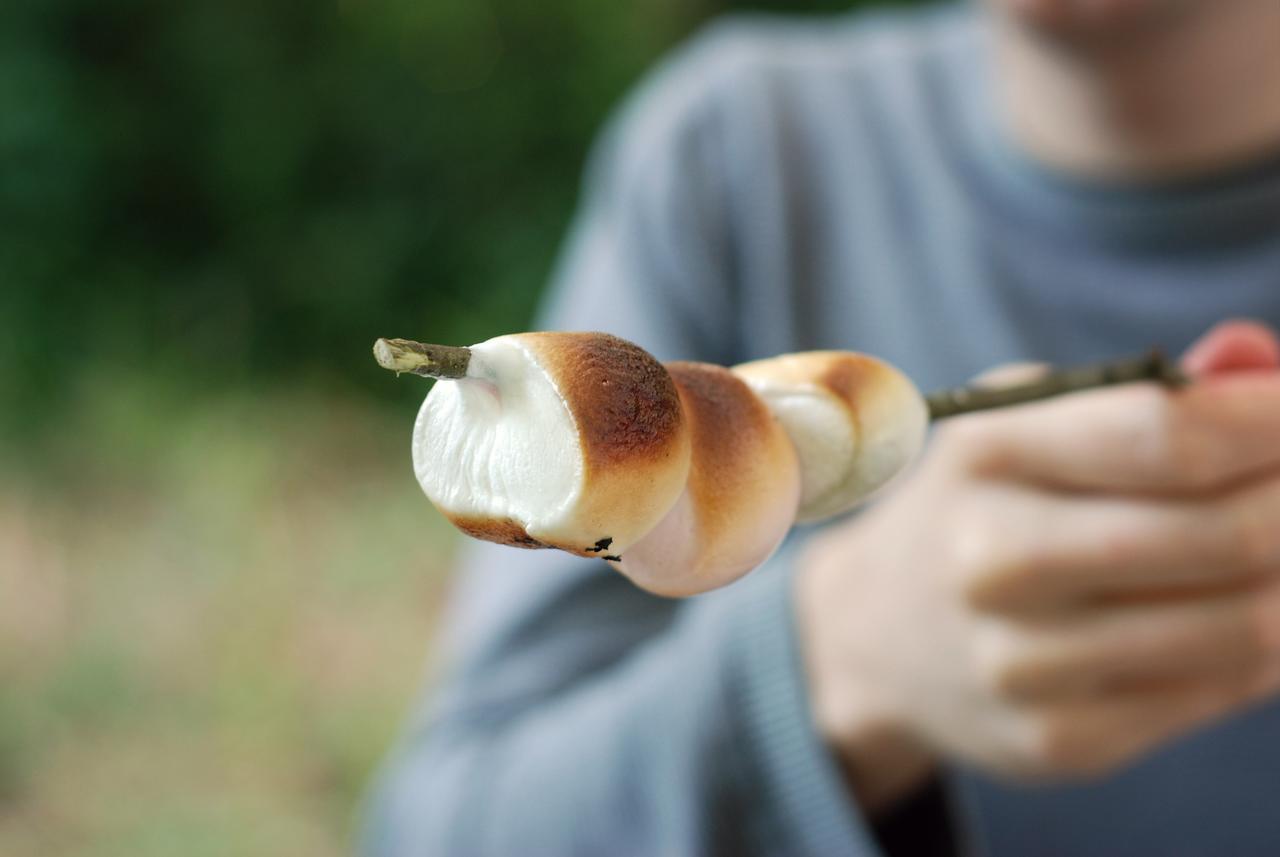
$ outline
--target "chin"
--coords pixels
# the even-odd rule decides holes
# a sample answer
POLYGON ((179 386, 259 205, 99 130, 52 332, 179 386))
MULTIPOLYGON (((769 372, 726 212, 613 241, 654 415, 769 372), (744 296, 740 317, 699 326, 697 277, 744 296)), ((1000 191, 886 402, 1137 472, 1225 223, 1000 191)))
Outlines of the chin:
POLYGON ((1202 4, 1205 0, 989 0, 992 4, 1011 17, 1049 35, 1075 40, 1107 40, 1119 37, 1129 37, 1158 28, 1179 17, 1190 8, 1202 4))

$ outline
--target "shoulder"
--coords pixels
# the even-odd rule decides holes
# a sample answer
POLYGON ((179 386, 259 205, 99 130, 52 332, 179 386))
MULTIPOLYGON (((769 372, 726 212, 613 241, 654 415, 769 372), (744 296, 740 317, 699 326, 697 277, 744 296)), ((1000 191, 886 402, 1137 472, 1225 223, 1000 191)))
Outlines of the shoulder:
POLYGON ((938 7, 811 16, 748 14, 725 15, 702 28, 655 67, 633 91, 616 115, 605 138, 630 153, 629 161, 641 163, 698 145, 708 137, 728 133, 744 119, 758 128, 761 121, 788 121, 797 115, 839 108, 823 98, 837 90, 849 93, 913 88, 928 75, 946 74, 948 67, 972 62, 980 41, 978 15, 968 3, 938 7))
POLYGON ((637 107, 673 119, 692 119, 738 92, 764 82, 796 86, 898 75, 944 64, 961 54, 976 51, 980 28, 976 12, 967 4, 894 11, 862 12, 805 17, 762 14, 727 15, 707 25, 662 63, 640 89, 637 107))
POLYGON ((835 15, 800 16, 757 13, 729 15, 710 23, 689 42, 683 53, 698 58, 707 67, 729 71, 783 74, 813 74, 877 70, 881 65, 912 61, 936 52, 972 25, 975 13, 967 6, 945 6, 900 10, 857 11, 835 15))

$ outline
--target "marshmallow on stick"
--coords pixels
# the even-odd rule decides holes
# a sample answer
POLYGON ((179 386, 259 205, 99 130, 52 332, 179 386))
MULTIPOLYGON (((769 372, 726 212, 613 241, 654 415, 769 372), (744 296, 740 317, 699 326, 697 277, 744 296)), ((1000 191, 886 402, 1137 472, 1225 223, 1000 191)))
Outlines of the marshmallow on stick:
POLYGON ((412 445, 415 473, 426 494, 448 519, 470 536, 522 547, 548 547, 609 560, 643 589, 667 596, 688 596, 730 583, 769 558, 796 520, 815 520, 847 511, 884 484, 914 458, 923 444, 929 412, 924 399, 909 379, 882 360, 849 352, 809 352, 748 363, 731 370, 709 364, 680 362, 663 365, 637 346, 604 333, 526 333, 498 337, 468 348, 426 345, 405 340, 378 340, 373 351, 384 368, 439 378, 418 414, 412 445))

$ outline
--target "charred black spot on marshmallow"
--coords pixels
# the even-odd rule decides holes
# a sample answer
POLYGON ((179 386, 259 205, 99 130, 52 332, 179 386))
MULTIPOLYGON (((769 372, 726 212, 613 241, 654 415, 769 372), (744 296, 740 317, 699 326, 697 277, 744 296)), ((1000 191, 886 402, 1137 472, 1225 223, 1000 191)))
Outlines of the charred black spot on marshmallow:
POLYGON ((608 562, 622 562, 622 556, 611 555, 607 555, 602 558, 608 562))
POLYGON ((595 542, 594 546, 586 548, 584 550, 595 553, 599 553, 609 548, 613 541, 612 537, 605 537, 595 542))

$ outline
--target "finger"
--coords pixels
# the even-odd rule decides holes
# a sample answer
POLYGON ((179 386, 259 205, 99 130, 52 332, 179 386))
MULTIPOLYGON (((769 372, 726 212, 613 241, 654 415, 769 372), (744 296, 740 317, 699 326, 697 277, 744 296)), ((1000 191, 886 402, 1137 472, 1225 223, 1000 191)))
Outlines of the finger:
POLYGON ((1275 331, 1265 324, 1248 320, 1234 320, 1221 323, 1213 328, 1190 348, 1180 361, 1182 369, 1191 376, 1198 377, 1244 370, 1264 370, 1280 368, 1280 342, 1275 331))
POLYGON ((1177 738, 1256 703, 1280 691, 1280 666, 1272 664, 1261 670, 1230 673, 1212 681, 1177 684, 1115 700, 1064 704, 1032 718, 1026 731, 1031 755, 1043 770, 1086 776, 1098 775, 1115 769, 1177 738))
POLYGON ((971 473, 1076 490, 1122 492, 1151 495, 1201 493, 1220 489, 1280 463, 1280 372, 1252 372, 1214 376, 1177 392, 1151 384, 1135 384, 1068 395, 1051 400, 958 418, 938 435, 953 444, 954 458, 971 473))
POLYGON ((1195 677, 1210 678, 1228 673, 1255 670, 1280 659, 1280 586, 1191 601, 1087 609, 1028 626, 1003 628, 988 634, 988 651, 996 651, 994 676, 998 688, 1008 698, 1027 703, 1125 694, 1195 677), (999 651, 1008 653, 1000 660, 999 651))
POLYGON ((996 488, 973 502, 974 521, 962 530, 956 547, 961 565, 966 568, 965 593, 976 609, 1005 613, 1042 605, 1071 604, 1132 596, 1138 599, 1181 591, 1218 590, 1261 582, 1280 575, 1280 476, 1209 500, 1051 495, 1016 487, 996 488))

